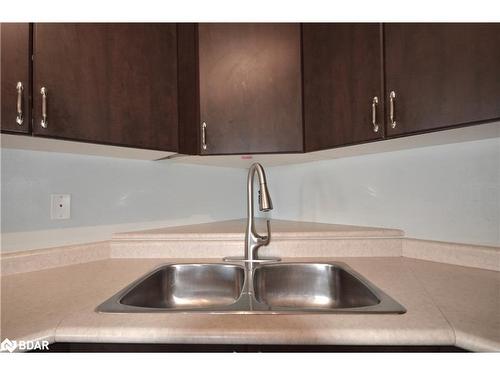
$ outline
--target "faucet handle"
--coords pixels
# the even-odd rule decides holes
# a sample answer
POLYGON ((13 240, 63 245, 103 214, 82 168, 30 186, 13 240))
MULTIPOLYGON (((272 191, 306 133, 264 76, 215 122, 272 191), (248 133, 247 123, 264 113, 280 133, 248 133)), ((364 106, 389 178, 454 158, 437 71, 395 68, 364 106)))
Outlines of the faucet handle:
POLYGON ((270 220, 266 220, 267 228, 267 235, 264 236, 260 236, 260 244, 264 246, 266 246, 270 243, 271 237, 271 231, 270 220))

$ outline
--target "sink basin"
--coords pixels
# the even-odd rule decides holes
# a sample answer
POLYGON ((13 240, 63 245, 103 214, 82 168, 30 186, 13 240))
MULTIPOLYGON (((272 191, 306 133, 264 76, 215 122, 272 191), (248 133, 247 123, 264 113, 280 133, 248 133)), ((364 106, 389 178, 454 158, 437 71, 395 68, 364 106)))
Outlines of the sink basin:
POLYGON ((405 313, 405 308, 344 263, 336 262, 315 263, 281 262, 279 263, 252 265, 247 264, 205 263, 167 264, 160 267, 137 280, 97 307, 97 312, 114 313, 166 312, 195 312, 245 314, 366 313, 405 313))
MULTIPOLYGON (((172 264, 163 266, 146 275, 123 291, 117 301, 119 306, 146 309, 182 310, 197 309, 215 309, 234 304, 242 293, 245 275, 245 271, 242 266, 227 264, 172 264)), ((105 310, 111 306, 104 306, 105 310)))
POLYGON ((258 301, 271 307, 276 307, 314 309, 353 308, 377 305, 381 302, 370 288, 346 270, 335 264, 297 263, 281 264, 277 263, 261 266, 255 269, 254 276, 254 289, 255 297, 258 301))

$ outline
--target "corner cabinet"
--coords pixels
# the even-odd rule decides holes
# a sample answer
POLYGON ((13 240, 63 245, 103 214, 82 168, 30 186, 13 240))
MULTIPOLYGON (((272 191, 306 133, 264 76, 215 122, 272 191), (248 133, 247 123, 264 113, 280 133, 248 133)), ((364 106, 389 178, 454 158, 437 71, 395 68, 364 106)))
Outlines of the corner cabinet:
POLYGON ((0 123, 2 131, 28 134, 31 129, 31 102, 30 98, 31 80, 30 81, 31 39, 30 24, 26 23, 2 23, 0 26, 1 46, 1 97, 0 123))
POLYGON ((350 24, 346 23, 336 24, 314 24, 303 24, 302 37, 303 51, 304 117, 305 146, 306 152, 381 139, 385 136, 383 122, 384 116, 382 44, 382 24, 350 24))
POLYGON ((182 132, 192 138, 182 141, 181 152, 206 155, 214 154, 270 153, 303 152, 303 143, 301 69, 301 47, 300 24, 245 23, 239 24, 226 23, 222 24, 212 23, 195 25, 183 25, 180 30, 179 60, 184 66, 180 72, 180 111, 197 111, 197 115, 180 113, 182 132))
POLYGON ((461 24, 385 24, 386 103, 388 103, 387 134, 393 136, 409 134, 500 119, 500 23, 480 24, 475 23, 461 24))
POLYGON ((117 23, 87 24, 35 23, 34 27, 33 96, 34 121, 33 126, 33 135, 156 150, 177 151, 178 143, 177 86, 177 44, 175 24, 121 24, 117 23))

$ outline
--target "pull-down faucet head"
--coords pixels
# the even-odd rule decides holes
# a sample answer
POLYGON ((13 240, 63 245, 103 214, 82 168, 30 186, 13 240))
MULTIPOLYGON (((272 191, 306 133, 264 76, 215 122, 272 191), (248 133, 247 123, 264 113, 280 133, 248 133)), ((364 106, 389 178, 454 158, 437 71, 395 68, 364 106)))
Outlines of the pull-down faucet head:
POLYGON ((259 193, 259 210, 262 211, 267 212, 273 209, 272 201, 268 190, 266 181, 265 180, 265 174, 262 176, 264 177, 264 181, 259 183, 260 188, 259 193))
POLYGON ((253 198, 252 194, 253 190, 253 178, 256 172, 258 178, 259 186, 258 198, 259 206, 259 210, 265 212, 269 211, 273 209, 273 207, 269 191, 267 185, 267 181, 265 173, 263 168, 261 164, 257 163, 253 163, 249 168, 248 181, 248 191, 249 205, 251 205, 253 198))

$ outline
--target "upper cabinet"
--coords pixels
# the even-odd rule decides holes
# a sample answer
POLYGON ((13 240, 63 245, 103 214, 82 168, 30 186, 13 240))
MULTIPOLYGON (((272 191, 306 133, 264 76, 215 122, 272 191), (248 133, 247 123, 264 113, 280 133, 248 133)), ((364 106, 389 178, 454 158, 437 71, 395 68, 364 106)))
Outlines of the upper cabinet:
POLYGON ((382 139, 384 135, 383 121, 384 117, 382 62, 382 24, 350 24, 346 23, 336 24, 303 24, 302 36, 303 52, 304 118, 305 146, 306 151, 312 151, 373 140, 382 139))
POLYGON ((302 24, 280 23, 206 23, 202 24, 134 23, 64 24, 60 23, 4 24, 1 29, 1 131, 31 134, 36 136, 198 155, 308 152, 500 119, 500 24, 442 24, 310 23, 302 24))
POLYGON ((33 102, 34 114, 33 133, 36 135, 91 142, 158 150, 176 151, 178 146, 177 77, 177 44, 175 24, 82 24, 38 23, 34 25, 33 102))
POLYGON ((400 135, 492 120, 500 118, 500 24, 385 24, 385 42, 387 131, 387 135, 400 135))
POLYGON ((31 85, 30 76, 31 43, 30 42, 30 25, 27 23, 3 23, 0 25, 1 43, 1 105, 0 118, 1 130, 5 131, 21 133, 30 133, 31 116, 30 89, 31 85))
POLYGON ((183 64, 180 71, 179 83, 180 119, 181 133, 191 138, 181 141, 181 153, 220 154, 303 152, 303 139, 301 87, 301 40, 299 24, 227 24, 217 24, 181 25, 179 44, 179 62, 183 64), (182 113, 186 111, 198 111, 198 116, 182 113))

